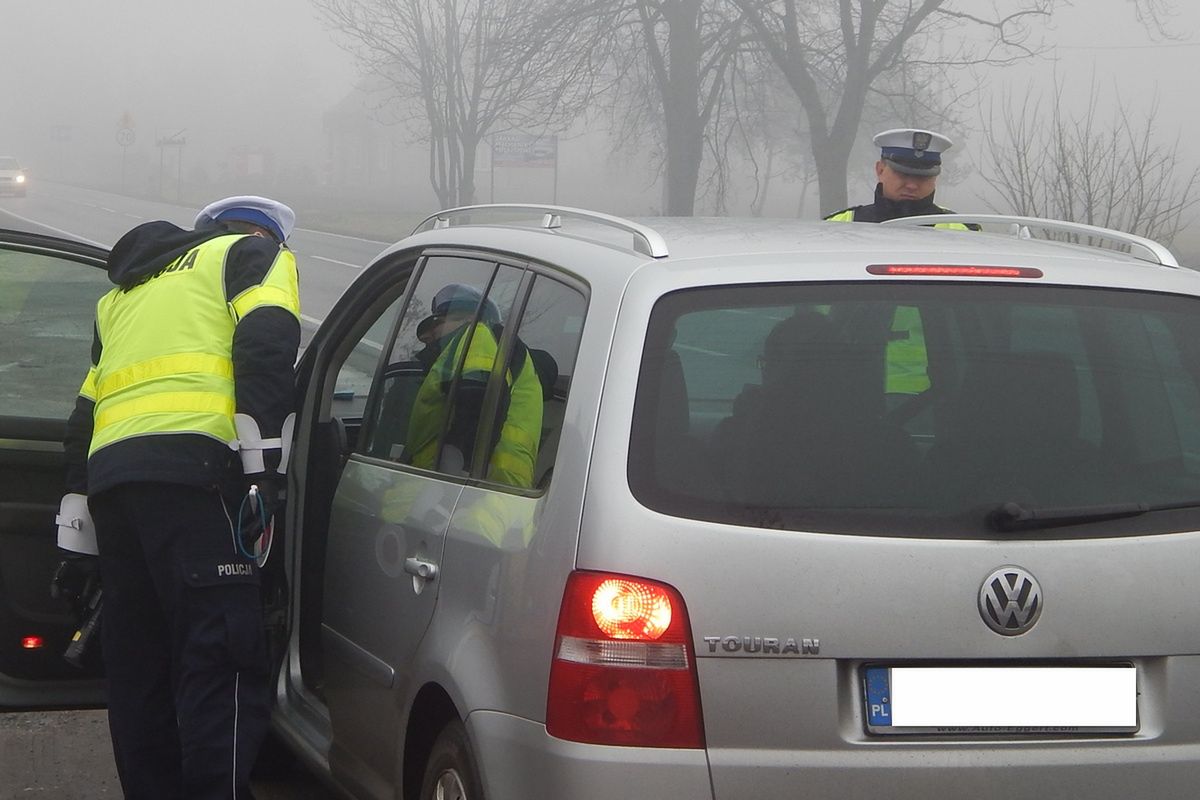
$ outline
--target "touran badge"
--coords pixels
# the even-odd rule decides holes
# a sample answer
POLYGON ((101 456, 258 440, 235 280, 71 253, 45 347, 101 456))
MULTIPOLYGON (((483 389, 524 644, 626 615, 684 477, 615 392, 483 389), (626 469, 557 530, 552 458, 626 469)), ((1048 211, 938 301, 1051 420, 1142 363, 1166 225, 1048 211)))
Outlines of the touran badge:
POLYGON ((979 610, 984 622, 999 635, 1012 636, 1023 634, 1030 630, 1039 618, 1042 608, 1041 588, 1032 574, 1018 566, 1004 566, 991 573, 983 582, 978 599, 979 610))

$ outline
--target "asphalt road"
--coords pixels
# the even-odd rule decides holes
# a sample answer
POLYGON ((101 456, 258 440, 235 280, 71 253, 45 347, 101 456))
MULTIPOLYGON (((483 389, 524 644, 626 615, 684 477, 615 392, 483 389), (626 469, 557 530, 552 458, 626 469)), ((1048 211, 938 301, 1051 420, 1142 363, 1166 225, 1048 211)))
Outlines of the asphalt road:
MULTIPOLYGON (((91 800, 122 797, 112 755, 106 712, 102 710, 29 712, 0 712, 0 800, 91 800)), ((268 748, 256 769, 252 789, 257 800, 334 800, 337 795, 325 789, 318 780, 301 765, 277 749, 268 748)))
MULTIPOLYGON (((87 800, 122 796, 113 761, 105 710, 36 712, 0 712, 0 800, 39 798, 58 800, 87 800)), ((0 197, 0 227, 35 232, 110 247, 129 227, 151 219, 166 219, 189 228, 197 209, 139 200, 65 185, 47 184, 32 187, 25 198, 0 197)), ((303 315, 310 328, 319 323, 352 280, 387 244, 298 227, 289 243, 297 257, 303 315)), ((313 775, 276 748, 268 747, 256 770, 255 796, 260 800, 331 800, 337 796, 325 789, 313 775)))
MULTIPOLYGON (((30 188, 25 198, 0 197, 0 227, 27 231, 83 241, 108 248, 128 229, 144 221, 163 219, 190 228, 198 209, 142 200, 59 184, 41 184, 30 188)), ((302 317, 311 324, 319 324, 337 299, 363 268, 390 243, 350 237, 303 228, 303 219, 288 242, 296 256, 300 280, 302 317)))

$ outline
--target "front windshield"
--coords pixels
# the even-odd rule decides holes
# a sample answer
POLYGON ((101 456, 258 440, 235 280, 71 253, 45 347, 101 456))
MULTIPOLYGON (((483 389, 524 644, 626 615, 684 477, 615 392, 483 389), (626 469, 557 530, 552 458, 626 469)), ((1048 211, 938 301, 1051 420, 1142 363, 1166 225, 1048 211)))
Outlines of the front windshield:
MULTIPOLYGON (((639 499, 651 507, 681 516, 791 529, 926 535, 996 535, 988 516, 1005 502, 1031 509, 1082 508, 1134 502, 1155 506, 1195 502, 1200 491, 1200 310, 1194 298, 1145 293, 1026 285, 890 283, 718 287, 679 292, 664 297, 653 310, 640 376, 630 454, 629 481, 639 499)), ((1196 527, 1194 510, 1181 510, 1122 525, 1196 527)))
POLYGON ((15 158, 7 157, 0 157, 0 170, 19 170, 20 168, 19 164, 15 158))

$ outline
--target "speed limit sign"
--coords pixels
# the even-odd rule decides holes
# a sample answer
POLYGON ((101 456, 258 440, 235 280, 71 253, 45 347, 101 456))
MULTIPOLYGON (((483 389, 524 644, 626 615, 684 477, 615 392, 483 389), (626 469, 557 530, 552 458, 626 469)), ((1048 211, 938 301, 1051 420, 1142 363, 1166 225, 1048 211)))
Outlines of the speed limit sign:
POLYGON ((117 136, 117 143, 123 147, 127 147, 133 144, 135 139, 135 133, 133 129, 125 127, 118 129, 117 136))

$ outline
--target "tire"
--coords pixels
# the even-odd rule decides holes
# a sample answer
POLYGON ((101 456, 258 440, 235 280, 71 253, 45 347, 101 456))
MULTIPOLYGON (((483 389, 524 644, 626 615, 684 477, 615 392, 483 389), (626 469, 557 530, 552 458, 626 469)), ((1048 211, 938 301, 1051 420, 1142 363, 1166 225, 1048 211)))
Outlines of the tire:
POLYGON ((463 724, 457 720, 452 720, 442 729, 435 741, 426 764, 419 796, 420 800, 484 800, 482 786, 472 747, 463 724))

